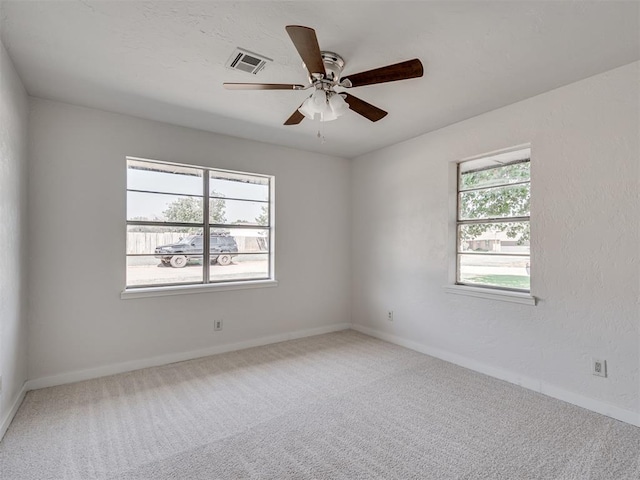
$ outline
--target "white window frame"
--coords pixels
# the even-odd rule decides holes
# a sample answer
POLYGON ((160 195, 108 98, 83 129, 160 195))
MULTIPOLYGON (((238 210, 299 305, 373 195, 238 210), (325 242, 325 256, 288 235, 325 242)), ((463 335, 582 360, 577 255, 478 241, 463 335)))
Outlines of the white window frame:
MULTIPOLYGON (((275 177, 271 175, 229 170, 197 165, 127 156, 125 160, 125 169, 128 168, 128 161, 132 160, 163 165, 173 165, 202 171, 203 185, 202 189, 203 209, 203 222, 198 224, 183 224, 179 222, 162 222, 131 220, 126 219, 126 227, 134 225, 173 227, 195 226, 202 229, 203 235, 203 282, 140 286, 126 285, 121 294, 122 299, 199 293, 268 287, 275 287, 278 283, 275 278, 275 204, 274 200, 275 186, 275 177), (268 231, 268 270, 268 275, 265 279, 225 280, 211 281, 208 268, 210 255, 209 242, 210 236, 206 234, 213 228, 244 228, 240 225, 234 224, 211 224, 209 217, 209 200, 211 199, 209 185, 210 172, 219 172, 223 174, 235 174, 265 178, 269 185, 269 197, 266 203, 268 207, 268 225, 264 226, 251 225, 250 227, 268 231)), ((131 190, 126 187, 126 193, 131 190)), ((131 256, 125 253, 125 258, 131 256)))
MULTIPOLYGON (((448 293, 529 305, 536 305, 537 299, 531 293, 533 286, 533 276, 531 276, 531 283, 529 291, 519 290, 489 285, 472 285, 458 282, 459 274, 459 251, 458 226, 474 222, 459 219, 459 199, 460 165, 467 162, 480 162, 484 160, 491 162, 500 159, 504 161, 521 156, 528 150, 527 161, 531 162, 531 147, 529 143, 464 159, 451 164, 450 177, 450 190, 452 194, 450 198, 450 238, 449 247, 450 255, 449 282, 444 289, 448 293)), ((531 224, 531 215, 524 217, 518 217, 517 220, 527 220, 531 224)), ((515 217, 508 217, 499 221, 515 220, 515 217)), ((531 184, 531 176, 528 184, 531 184)), ((533 252, 530 252, 530 260, 533 252)))

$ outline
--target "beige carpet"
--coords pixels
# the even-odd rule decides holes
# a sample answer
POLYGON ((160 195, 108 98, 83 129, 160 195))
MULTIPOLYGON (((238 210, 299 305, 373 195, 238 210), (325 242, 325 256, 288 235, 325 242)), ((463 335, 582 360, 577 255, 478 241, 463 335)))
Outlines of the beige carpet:
POLYGON ((534 479, 619 480, 640 478, 640 429, 553 399, 352 331, 345 331, 30 392, 0 445, 0 476, 1 480, 36 479, 391 479, 534 479))

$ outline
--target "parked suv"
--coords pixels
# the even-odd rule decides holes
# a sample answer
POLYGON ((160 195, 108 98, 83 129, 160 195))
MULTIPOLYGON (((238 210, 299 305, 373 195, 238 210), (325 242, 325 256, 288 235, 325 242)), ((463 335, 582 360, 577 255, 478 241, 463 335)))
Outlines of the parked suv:
MULTIPOLYGON (((172 244, 159 246, 155 249, 155 257, 161 260, 162 265, 177 268, 182 268, 191 262, 202 262, 203 244, 203 239, 202 235, 189 235, 172 244)), ((210 259, 211 263, 217 263, 221 265, 230 265, 233 253, 237 253, 238 249, 235 239, 231 236, 220 234, 212 234, 210 237, 210 259)))

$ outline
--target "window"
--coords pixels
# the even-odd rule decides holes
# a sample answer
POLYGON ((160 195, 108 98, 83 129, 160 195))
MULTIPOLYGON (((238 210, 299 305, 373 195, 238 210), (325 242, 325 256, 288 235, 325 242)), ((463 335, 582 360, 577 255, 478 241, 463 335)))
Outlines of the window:
POLYGON ((458 163, 457 187, 456 284, 463 285, 530 292, 530 148, 458 163))
POLYGON ((273 257, 272 192, 274 180, 271 176, 236 172, 127 157, 127 188, 126 289, 150 287, 226 283, 253 280, 273 280, 273 257))

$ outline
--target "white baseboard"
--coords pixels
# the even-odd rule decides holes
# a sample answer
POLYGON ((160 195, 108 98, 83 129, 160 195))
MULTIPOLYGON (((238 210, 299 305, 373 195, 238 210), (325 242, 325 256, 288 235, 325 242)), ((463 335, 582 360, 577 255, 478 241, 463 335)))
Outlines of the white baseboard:
POLYGON ((26 390, 34 390, 91 379, 157 366, 199 358, 217 354, 276 343, 285 341, 344 330, 351 328, 351 323, 340 323, 323 327, 289 332, 230 344, 220 345, 193 351, 165 355, 104 366, 33 379, 26 382, 26 390))
POLYGON ((1 439, 18 409, 27 391, 86 380, 150 367, 163 365, 233 351, 344 330, 351 328, 357 331, 443 360, 523 387, 627 423, 640 427, 640 413, 628 410, 566 390, 534 378, 520 375, 510 371, 483 364, 469 358, 434 348, 425 346, 419 343, 363 326, 349 323, 341 323, 328 326, 285 333, 193 351, 171 354, 72 372, 30 380, 26 382, 8 414, 4 418, 0 427, 0 439, 1 439))
POLYGON ((10 409, 2 420, 2 422, 0 425, 0 441, 1 441, 19 408, 28 390, 26 382, 22 387, 10 409))
POLYGON ((578 394, 537 379, 525 376, 506 370, 483 364, 469 358, 434 348, 425 346, 417 342, 409 340, 360 325, 352 324, 351 328, 362 333, 435 357, 443 360, 520 386, 598 413, 632 425, 640 427, 640 413, 628 410, 578 394))

